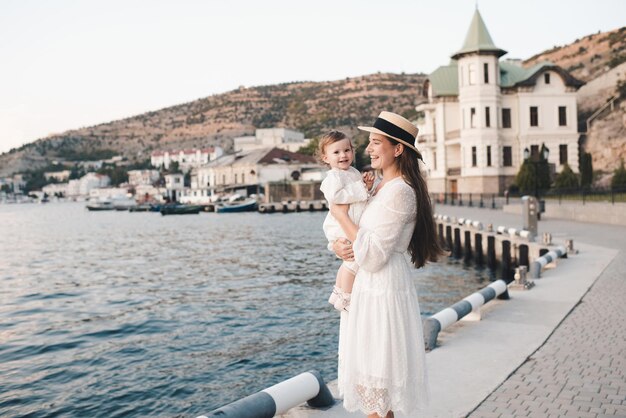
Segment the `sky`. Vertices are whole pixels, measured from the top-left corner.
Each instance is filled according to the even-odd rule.
[[[506,0],[378,0],[227,0],[0,0],[0,153],[51,134],[106,122],[186,102],[239,88],[293,81],[322,81],[382,72],[428,73],[449,62],[450,56],[461,47],[474,12],[477,6],[496,45],[509,52],[504,58],[526,58],[557,45],[563,45],[590,34],[626,26],[626,0],[527,0],[522,2]]]

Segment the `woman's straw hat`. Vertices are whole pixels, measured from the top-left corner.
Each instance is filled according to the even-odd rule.
[[[369,132],[380,134],[391,138],[402,143],[415,151],[420,159],[422,158],[420,153],[414,145],[418,133],[418,129],[415,125],[405,118],[392,112],[382,111],[374,123],[372,127],[358,126],[358,129]]]

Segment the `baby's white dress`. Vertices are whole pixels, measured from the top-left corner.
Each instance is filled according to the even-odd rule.
[[[368,193],[360,172],[353,167],[346,170],[336,169],[330,169],[321,184],[320,189],[324,195],[325,199],[331,204],[350,204],[348,215],[355,224],[358,224],[365,207],[368,197]],[[329,211],[323,223],[323,230],[328,241],[328,247],[332,252],[332,243],[339,238],[346,238],[346,235],[337,221]],[[342,264],[356,274],[358,268],[357,263],[344,261]]]
[[[376,413],[384,417],[390,410],[413,417],[417,416],[416,411],[428,403],[428,392],[423,333],[416,289],[412,281],[414,267],[406,255],[415,224],[416,200],[414,190],[399,177],[386,183],[375,196],[371,197],[361,218],[357,235],[353,245],[355,260],[359,267],[352,292],[350,312],[342,312],[340,327],[338,379],[339,392],[344,396],[344,408],[351,412],[359,410],[367,414]]]

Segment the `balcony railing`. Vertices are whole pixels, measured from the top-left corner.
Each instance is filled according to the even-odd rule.
[[[433,134],[422,134],[417,137],[417,142],[420,143],[424,143],[435,142],[435,135]]]

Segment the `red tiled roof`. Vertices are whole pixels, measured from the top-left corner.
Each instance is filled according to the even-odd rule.
[[[273,148],[263,157],[257,162],[262,163],[275,163],[274,159],[280,159],[288,162],[311,163],[315,163],[317,162],[315,158],[311,156],[303,154],[292,152],[285,150],[277,148]]]

